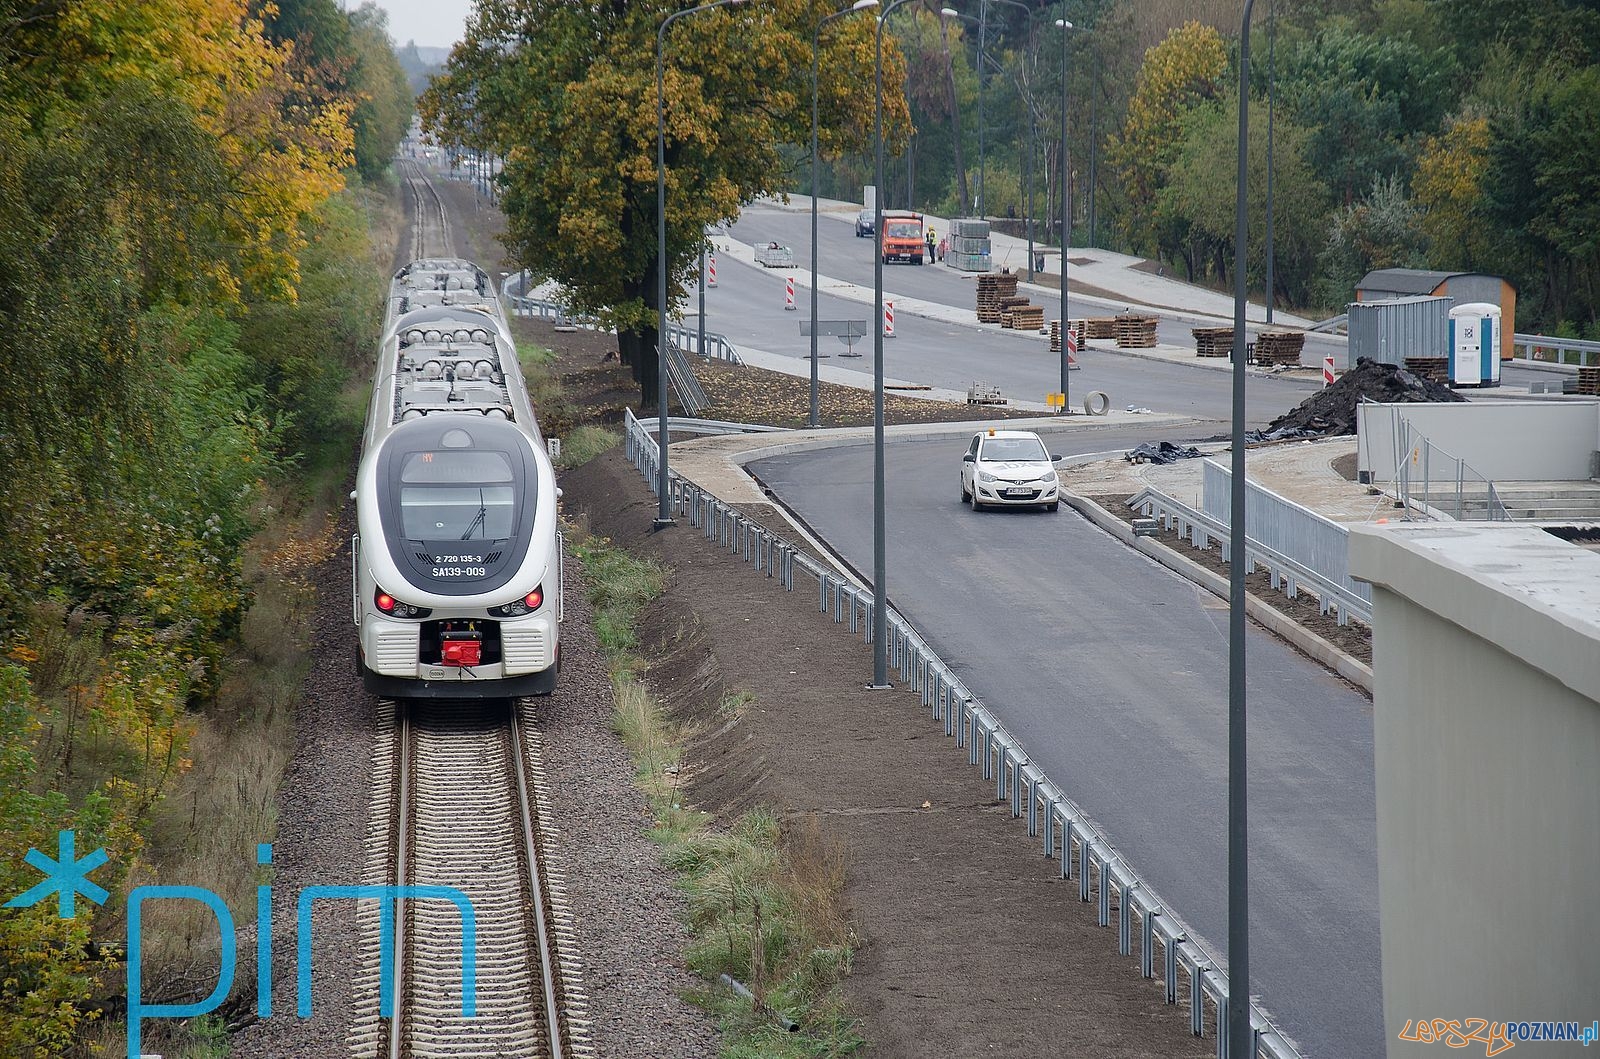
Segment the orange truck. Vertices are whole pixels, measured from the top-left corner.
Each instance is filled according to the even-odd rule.
[[[897,259],[920,265],[924,263],[927,249],[924,232],[924,220],[922,214],[906,211],[884,211],[882,218],[882,232],[880,238],[880,251],[885,265]]]

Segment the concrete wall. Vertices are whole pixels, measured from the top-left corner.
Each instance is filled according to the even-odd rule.
[[[1351,571],[1374,584],[1374,709],[1381,938],[1385,1019],[1390,1059],[1439,1056],[1441,1045],[1398,1041],[1408,1019],[1573,1020],[1588,1026],[1600,1012],[1600,769],[1600,556],[1529,527],[1352,526]],[[1579,1044],[1540,1044],[1538,1056],[1587,1056]]]
[[[1600,402],[1556,401],[1474,401],[1460,404],[1366,404],[1358,407],[1358,469],[1379,483],[1393,480],[1397,454],[1391,409],[1395,409],[1436,446],[1465,462],[1481,475],[1495,481],[1581,480],[1595,474],[1593,462],[1600,445]]]

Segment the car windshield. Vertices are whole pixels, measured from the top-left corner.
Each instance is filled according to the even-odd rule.
[[[1048,462],[1050,458],[1041,442],[1035,438],[991,438],[982,446],[980,458],[984,461],[1003,462],[1034,461]]]
[[[887,235],[893,238],[920,239],[922,232],[919,224],[902,222],[887,224],[886,229]]]

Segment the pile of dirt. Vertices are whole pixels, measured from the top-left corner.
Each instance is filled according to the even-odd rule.
[[[1271,423],[1267,429],[1267,435],[1278,435],[1282,432],[1304,432],[1298,435],[1347,436],[1356,434],[1356,406],[1366,400],[1388,403],[1439,402],[1458,402],[1466,400],[1447,386],[1421,378],[1396,365],[1376,362],[1363,357],[1333,385],[1316,393]],[[1298,436],[1285,433],[1280,436]]]

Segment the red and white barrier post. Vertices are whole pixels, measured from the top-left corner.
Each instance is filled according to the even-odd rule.
[[[887,338],[895,336],[894,325],[894,310],[892,301],[886,301],[884,306],[883,335]]]
[[[1070,326],[1063,329],[1063,339],[1066,345],[1069,369],[1079,367],[1075,355],[1078,350],[1077,342],[1073,330]]]
[[[713,288],[717,286],[716,269],[716,259],[715,255],[710,255],[708,259],[708,267],[707,286]]]
[[[1323,359],[1323,381],[1325,387],[1333,385],[1335,381],[1334,358],[1332,355],[1326,355]]]
[[[785,310],[794,312],[797,308],[795,301],[794,290],[794,278],[790,276],[786,278],[785,301]]]

